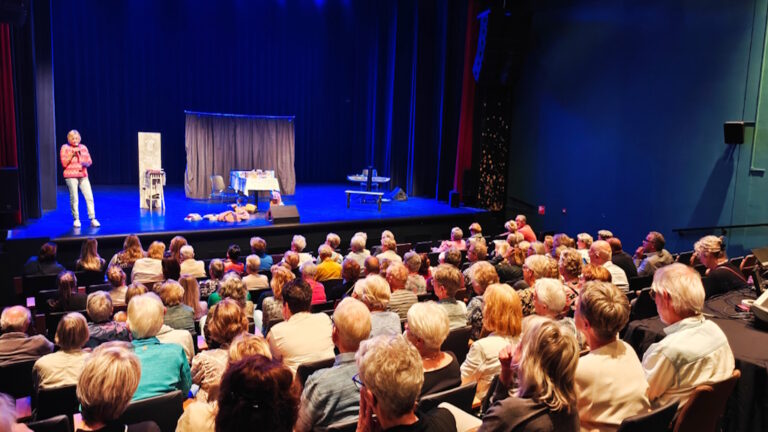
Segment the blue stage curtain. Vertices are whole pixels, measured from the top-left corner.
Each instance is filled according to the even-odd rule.
[[[347,176],[371,164],[413,195],[445,197],[453,182],[460,101],[467,0],[266,0],[262,1],[146,0],[62,0],[52,3],[57,136],[63,144],[68,129],[79,129],[95,160],[89,171],[93,184],[138,184],[137,131],[162,132],[163,162],[170,183],[182,184],[184,176],[184,110],[223,113],[295,116],[295,165],[297,182],[344,182]]]
[[[257,169],[274,170],[280,185],[282,194],[294,195],[296,183],[294,165],[294,122],[292,117],[275,118],[271,117],[226,116],[197,113],[188,113],[186,117],[185,140],[187,167],[185,177],[185,195],[190,198],[207,198],[211,192],[210,175],[220,174],[228,182],[230,170],[246,170]]]

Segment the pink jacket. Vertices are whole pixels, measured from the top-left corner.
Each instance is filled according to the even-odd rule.
[[[86,146],[81,144],[77,146],[72,146],[68,144],[64,144],[61,148],[60,153],[60,159],[64,169],[63,176],[65,178],[81,178],[88,177],[87,171],[87,167],[91,165],[92,161]]]

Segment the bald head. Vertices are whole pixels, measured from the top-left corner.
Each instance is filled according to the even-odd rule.
[[[393,292],[400,289],[404,289],[408,278],[408,269],[402,263],[393,262],[387,267],[386,274],[386,279],[389,284],[391,289]]]
[[[591,264],[597,265],[601,265],[611,260],[612,256],[612,252],[610,244],[606,241],[602,240],[597,240],[599,241],[594,242],[590,248],[589,253]]]
[[[380,270],[380,264],[378,259],[374,256],[370,256],[365,259],[364,264],[364,275],[378,274]]]
[[[0,326],[3,332],[26,332],[31,322],[31,314],[29,310],[22,306],[13,306],[4,309],[0,317]]]

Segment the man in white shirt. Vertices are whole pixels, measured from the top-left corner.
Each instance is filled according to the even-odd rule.
[[[607,269],[611,274],[613,284],[624,292],[628,292],[629,288],[628,280],[625,272],[618,266],[612,262],[612,250],[609,243],[602,240],[598,240],[593,243],[589,250],[589,255],[591,264],[601,266]]]
[[[195,278],[201,278],[206,277],[205,269],[205,265],[203,261],[194,259],[195,255],[194,248],[190,245],[184,245],[180,250],[180,256],[181,260],[180,267],[180,274],[184,275],[188,275]]]
[[[625,294],[612,284],[607,282],[592,281],[586,283],[580,291],[575,312],[575,322],[578,329],[584,336],[590,348],[590,353],[580,358],[576,369],[575,380],[578,397],[578,409],[582,431],[616,431],[623,419],[635,415],[648,412],[650,408],[650,403],[646,394],[649,387],[641,364],[633,348],[618,338],[618,333],[628,322],[630,309],[628,300]]]
[[[312,289],[306,281],[300,278],[287,283],[282,289],[283,305],[283,314],[285,321],[276,325],[269,331],[267,338],[274,359],[280,360],[295,373],[299,365],[304,363],[334,358],[334,347],[332,339],[332,325],[330,317],[324,313],[310,314],[310,308],[312,297]]]
[[[650,346],[643,356],[642,365],[649,384],[648,396],[653,405],[660,406],[679,399],[680,407],[684,406],[693,390],[699,385],[723,381],[731,376],[735,366],[734,358],[726,336],[715,323],[704,318],[702,311],[704,305],[705,293],[700,276],[694,269],[683,264],[675,263],[656,270],[651,290],[661,321],[669,326],[663,329],[667,336],[661,341]]]
[[[382,238],[381,246],[383,251],[375,257],[380,261],[387,259],[392,262],[397,262],[402,263],[402,259],[396,252],[397,248],[397,244],[394,238]]]

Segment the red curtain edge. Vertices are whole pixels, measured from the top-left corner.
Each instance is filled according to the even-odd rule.
[[[456,158],[454,178],[454,189],[461,194],[463,187],[463,181],[464,171],[472,167],[472,148],[475,89],[475,83],[472,71],[478,35],[477,6],[477,0],[468,0],[467,27],[465,41],[464,64],[462,91],[462,97]]]

